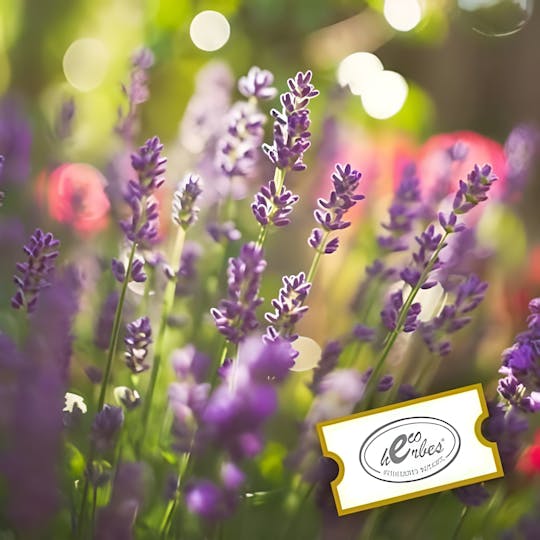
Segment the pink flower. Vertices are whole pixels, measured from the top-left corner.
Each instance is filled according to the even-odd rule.
[[[104,229],[108,223],[108,213],[111,205],[105,192],[106,179],[99,171],[90,165],[82,163],[67,163],[56,168],[49,176],[44,195],[48,208],[51,217],[61,223],[71,224],[78,234],[87,235],[93,234]]]

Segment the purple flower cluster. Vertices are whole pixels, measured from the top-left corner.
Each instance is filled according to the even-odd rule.
[[[385,327],[390,331],[396,330],[401,308],[403,307],[403,295],[402,290],[399,290],[389,295],[389,296],[381,313],[381,319]],[[417,318],[421,311],[421,303],[413,303],[409,308],[403,324],[403,331],[407,333],[415,331],[418,326],[418,322]]]
[[[148,76],[147,71],[154,65],[154,55],[149,49],[144,47],[134,53],[131,62],[131,67],[130,82],[128,86],[122,85],[122,90],[128,101],[128,109],[125,115],[120,107],[118,111],[118,122],[116,126],[116,132],[128,140],[132,138],[136,131],[137,117],[136,113],[139,105],[147,101],[149,97],[148,80]]]
[[[304,305],[306,299],[311,288],[311,283],[306,281],[306,276],[303,271],[296,275],[286,276],[282,277],[283,287],[279,290],[277,298],[272,300],[272,305],[275,309],[274,313],[269,312],[265,314],[265,318],[270,324],[265,335],[265,339],[272,341],[276,339],[278,335],[291,342],[296,340],[298,335],[293,333],[295,326],[308,310],[308,306]]]
[[[121,428],[124,421],[124,414],[122,408],[105,404],[100,412],[97,413],[92,424],[92,430],[91,435],[93,443],[98,451],[103,453],[113,448]]]
[[[445,305],[440,314],[429,321],[420,325],[420,332],[424,341],[431,352],[443,356],[448,355],[451,351],[451,345],[447,336],[460,330],[468,324],[471,320],[470,313],[483,301],[488,285],[486,282],[481,281],[477,275],[471,274],[469,277],[465,278],[457,288],[455,294],[455,299],[453,303]]]
[[[211,312],[218,330],[231,342],[237,344],[243,340],[247,335],[258,327],[255,310],[263,302],[259,295],[259,290],[262,274],[266,266],[266,262],[263,257],[263,250],[253,242],[243,245],[238,257],[229,259],[228,274],[228,298],[221,300],[217,309],[212,307]]]
[[[139,318],[132,322],[126,325],[126,333],[124,340],[126,345],[125,360],[127,367],[135,374],[140,373],[149,369],[149,365],[144,362],[148,353],[148,347],[152,342],[152,332],[149,317],[145,316]]]
[[[504,377],[500,379],[498,389],[500,394],[510,405],[527,412],[535,412],[540,410],[540,298],[535,298],[529,304],[530,314],[527,321],[528,325],[528,330],[518,335],[513,346],[503,351],[503,360],[500,372]]]
[[[260,190],[255,196],[251,208],[254,216],[261,226],[265,226],[270,223],[278,227],[287,226],[290,222],[289,215],[293,209],[293,205],[298,202],[299,196],[294,194],[283,185],[279,191],[275,180],[273,178],[267,185],[263,185]]]
[[[144,265],[145,263],[143,259],[135,257],[132,263],[131,270],[131,280],[135,282],[141,283],[146,281],[147,277],[146,273],[144,271]],[[112,272],[115,278],[118,282],[123,283],[126,278],[126,269],[124,263],[120,260],[113,258],[111,262],[111,266]]]
[[[408,246],[407,237],[412,232],[415,219],[418,215],[419,207],[421,196],[419,184],[419,180],[416,175],[416,170],[414,165],[410,164],[409,166],[405,167],[402,178],[388,212],[389,214],[389,222],[381,225],[388,233],[386,236],[380,235],[377,239],[380,248],[387,252],[395,252],[407,250]]]
[[[257,66],[252,66],[247,75],[240,78],[238,82],[238,88],[241,94],[247,98],[253,98],[257,100],[271,100],[276,96],[277,90],[272,85],[274,81],[274,76],[270,71],[261,69]]]
[[[109,294],[103,303],[98,318],[94,334],[94,344],[99,348],[103,350],[107,350],[110,344],[110,340],[112,331],[115,313],[118,305],[119,295],[118,291],[114,291]]]
[[[434,225],[432,223],[420,236],[414,237],[418,245],[418,250],[413,254],[411,263],[404,267],[400,273],[401,279],[413,288],[417,286],[425,270],[430,266],[432,271],[440,268],[440,262],[438,258],[432,263],[431,260],[437,250],[442,239],[442,234],[436,234]],[[436,285],[437,281],[433,280],[427,280],[421,284],[421,289],[428,289]]]
[[[180,187],[175,191],[173,199],[172,220],[179,226],[186,230],[195,223],[198,217],[199,209],[195,205],[196,201],[202,193],[200,178],[196,175],[190,174],[185,177]]]
[[[309,245],[318,251],[322,253],[330,254],[336,251],[338,247],[338,241],[336,237],[322,245],[324,237],[324,232],[329,233],[335,231],[344,229],[350,226],[350,222],[344,221],[344,217],[350,208],[356,205],[357,202],[364,199],[364,196],[356,193],[361,177],[361,173],[353,169],[350,164],[343,165],[335,164],[335,171],[332,175],[333,189],[328,200],[321,198],[318,199],[318,207],[314,212],[315,219],[320,224],[321,228],[314,228],[308,240]]]
[[[289,169],[299,171],[304,170],[306,166],[303,161],[304,152],[311,146],[309,139],[311,135],[309,131],[310,122],[308,105],[311,99],[320,94],[311,83],[312,73],[309,69],[306,73],[298,72],[295,78],[288,79],[288,86],[290,91],[279,96],[283,111],[272,110],[271,114],[275,118],[273,130],[274,141],[272,145],[264,144],[262,148],[272,163],[279,169]]]
[[[23,250],[28,257],[27,261],[16,264],[17,273],[13,278],[14,282],[17,286],[17,290],[15,294],[11,299],[11,304],[13,308],[18,309],[25,308],[29,314],[34,311],[37,303],[40,291],[45,288],[50,286],[52,277],[54,270],[54,263],[59,254],[58,247],[60,243],[51,233],[45,233],[39,228],[35,230],[28,243],[23,246]]]
[[[266,121],[265,115],[259,112],[256,106],[249,102],[236,102],[229,112],[227,120],[227,130],[217,143],[217,152],[216,156],[218,168],[228,177],[252,177],[257,163],[258,152],[264,136],[264,125]]]
[[[223,239],[229,242],[236,241],[240,239],[242,235],[240,231],[236,227],[235,223],[232,221],[228,221],[221,223],[212,221],[208,223],[206,228],[208,233],[215,242],[219,243]]]
[[[138,152],[131,154],[131,164],[137,175],[137,180],[129,180],[127,190],[124,198],[131,210],[131,217],[119,223],[127,238],[132,242],[152,241],[157,238],[159,223],[158,202],[153,193],[165,182],[163,176],[167,159],[161,156],[163,146],[157,136],[147,140],[145,144],[139,148]]]

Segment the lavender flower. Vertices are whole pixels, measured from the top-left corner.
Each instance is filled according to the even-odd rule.
[[[455,294],[455,299],[453,303],[445,305],[440,314],[430,321],[421,324],[420,331],[423,339],[431,352],[443,356],[448,355],[451,351],[451,343],[446,339],[447,335],[457,332],[469,323],[472,319],[469,315],[482,301],[488,286],[487,282],[482,282],[477,275],[473,274],[463,280],[461,284],[457,287]]]
[[[158,236],[158,203],[153,193],[163,184],[164,180],[162,176],[165,171],[166,158],[160,157],[163,146],[160,142],[158,137],[154,137],[146,142],[137,152],[131,155],[131,164],[137,175],[137,180],[129,180],[127,191],[124,197],[131,210],[131,217],[120,223],[122,229],[129,240],[133,242],[152,241]]]
[[[390,294],[385,305],[385,306],[381,312],[381,319],[386,328],[390,331],[396,330],[401,309],[403,306],[403,292],[400,290]],[[409,308],[403,324],[403,331],[407,333],[415,331],[418,325],[417,318],[421,311],[421,303],[413,303]]]
[[[273,130],[274,140],[272,145],[263,144],[263,149],[270,160],[278,169],[304,170],[306,166],[303,161],[304,152],[311,146],[309,139],[311,135],[309,131],[310,122],[308,105],[311,99],[320,94],[311,83],[312,71],[307,71],[306,73],[298,72],[295,78],[288,79],[289,92],[284,93],[280,97],[282,108],[281,112],[274,109],[270,112],[275,119]]]
[[[146,273],[144,271],[144,267],[145,263],[144,259],[139,258],[135,257],[132,264],[131,273],[131,280],[138,283],[142,283],[146,281],[147,277]]]
[[[239,240],[242,236],[240,231],[236,227],[233,221],[228,221],[221,223],[211,221],[207,225],[206,229],[208,233],[214,241],[218,243],[222,240],[226,240],[230,242]]]
[[[278,297],[272,300],[272,305],[275,309],[274,313],[269,312],[265,314],[265,318],[271,325],[273,331],[267,332],[265,338],[273,341],[277,333],[289,341],[295,341],[299,335],[293,333],[295,325],[298,323],[307,311],[308,307],[304,303],[311,288],[311,283],[306,281],[306,277],[304,271],[296,275],[286,276],[282,278],[283,286],[278,293]]]
[[[99,509],[97,517],[95,539],[100,540],[128,540],[134,538],[133,528],[137,514],[144,501],[144,494],[149,490],[144,481],[144,469],[142,463],[129,463],[123,462],[118,465],[117,473],[115,477],[110,500],[107,506]]]
[[[150,321],[148,317],[144,316],[130,323],[126,327],[126,334],[124,341],[126,345],[125,359],[127,367],[134,373],[140,373],[150,368],[149,365],[144,362],[148,353],[148,346],[153,342],[151,338],[152,334]]]
[[[256,219],[263,227],[271,223],[278,227],[284,226],[290,223],[289,215],[292,211],[293,205],[297,203],[299,199],[299,195],[292,195],[294,194],[283,185],[278,193],[278,189],[275,180],[271,180],[267,185],[262,186],[259,192],[255,196],[251,208]]]
[[[490,165],[486,164],[481,168],[476,164],[473,170],[467,175],[467,181],[460,180],[459,187],[453,202],[453,210],[456,215],[465,214],[478,204],[483,201],[487,200],[487,194],[493,182],[498,178],[492,173],[492,169]]]
[[[118,111],[118,120],[115,130],[127,140],[132,139],[137,129],[137,110],[139,105],[147,101],[149,97],[148,80],[148,76],[147,71],[151,68],[154,63],[154,54],[148,49],[144,47],[134,53],[131,60],[131,67],[130,82],[128,86],[122,85],[122,91],[128,101],[128,109],[126,113],[120,107]]]
[[[261,69],[257,66],[252,66],[247,75],[240,78],[238,82],[238,88],[241,94],[247,98],[254,98],[258,100],[269,100],[274,98],[278,92],[272,85],[274,80],[274,76],[270,71]]]
[[[228,298],[221,300],[217,308],[212,308],[211,312],[218,330],[230,341],[237,344],[244,339],[247,335],[258,327],[255,310],[262,303],[262,299],[258,296],[262,273],[266,266],[266,262],[263,258],[263,251],[252,242],[243,245],[238,257],[229,259],[228,274]]]
[[[404,170],[400,184],[396,192],[392,203],[389,209],[389,222],[381,226],[389,232],[386,236],[378,236],[377,240],[380,247],[387,252],[405,251],[408,247],[407,236],[412,232],[415,218],[418,217],[419,205],[421,198],[419,184],[419,180],[416,176],[416,170],[414,165],[410,164]]]
[[[103,350],[107,350],[109,346],[115,314],[119,299],[119,293],[115,291],[108,295],[100,311],[94,334],[94,344],[99,348]]]
[[[54,262],[60,252],[56,249],[60,243],[51,233],[45,233],[40,229],[36,229],[31,237],[29,242],[23,247],[23,251],[27,254],[28,260],[23,263],[17,263],[16,267],[19,274],[14,276],[14,281],[17,286],[17,291],[11,299],[11,304],[13,308],[18,309],[25,308],[28,313],[34,312],[40,291],[45,288],[50,286],[50,280],[54,270]]]
[[[252,177],[257,163],[258,151],[264,136],[264,126],[266,118],[256,107],[253,103],[237,102],[230,110],[227,120],[227,130],[217,143],[217,152],[216,159],[218,168],[229,178],[238,177]]]
[[[352,336],[357,340],[361,342],[374,342],[376,335],[375,329],[362,324],[356,324],[352,330]]]
[[[499,372],[504,376],[499,382],[499,392],[509,405],[527,412],[535,412],[540,409],[540,298],[535,298],[529,304],[530,315],[528,319],[528,330],[518,335],[513,346],[504,351],[502,366]]]
[[[490,494],[483,483],[478,483],[467,486],[461,487],[453,490],[453,492],[458,498],[465,506],[480,506],[486,502],[490,498]]]
[[[182,184],[174,193],[173,202],[172,219],[176,224],[186,230],[197,221],[199,210],[195,205],[197,198],[201,195],[202,191],[200,184],[200,178],[196,175],[186,175]]]
[[[114,277],[119,283],[123,283],[126,277],[126,271],[125,266],[123,262],[115,258],[111,259],[111,269]]]
[[[314,212],[314,216],[321,228],[314,228],[308,241],[312,247],[321,253],[333,253],[338,247],[337,238],[326,242],[325,239],[329,233],[350,227],[350,222],[344,221],[344,217],[350,208],[356,205],[357,202],[364,199],[363,195],[355,194],[361,178],[361,173],[355,170],[348,164],[344,165],[336,164],[335,171],[332,175],[333,189],[328,200],[321,198],[318,199],[318,207]]]
[[[339,341],[335,340],[327,343],[322,352],[320,361],[313,371],[313,377],[309,387],[315,395],[316,394],[320,393],[320,384],[324,377],[334,370],[338,363],[339,358],[343,350],[343,347]]]
[[[91,435],[93,443],[98,451],[103,453],[110,449],[114,446],[117,437],[124,421],[124,414],[121,408],[105,404],[100,412],[96,414],[93,422]]]
[[[186,505],[190,512],[208,520],[216,520],[226,517],[227,513],[224,504],[222,493],[218,486],[214,483],[205,479],[194,483],[187,488],[185,495]]]

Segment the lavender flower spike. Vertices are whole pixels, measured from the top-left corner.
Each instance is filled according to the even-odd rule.
[[[126,326],[126,335],[124,339],[126,346],[126,350],[125,354],[126,360],[126,364],[133,373],[139,373],[149,369],[149,365],[144,362],[148,353],[148,347],[152,341],[151,337],[152,335],[151,327],[149,318],[145,316],[134,321]]]
[[[285,276],[282,278],[283,286],[279,291],[278,298],[272,300],[272,305],[275,309],[275,313],[266,313],[265,318],[272,326],[273,331],[267,332],[266,338],[273,342],[277,333],[289,341],[293,341],[297,339],[297,335],[293,333],[294,327],[304,315],[309,308],[304,303],[311,288],[311,283],[307,282],[305,272],[301,272],[297,275]]]
[[[258,100],[269,100],[274,98],[278,92],[272,85],[274,80],[274,76],[270,71],[261,69],[257,66],[252,66],[247,75],[240,78],[238,82],[238,89],[242,95],[248,98],[254,98]]]
[[[13,308],[18,309],[25,308],[29,314],[34,311],[38,299],[39,293],[43,288],[50,286],[50,282],[54,269],[54,261],[57,257],[59,253],[57,249],[60,243],[51,233],[45,233],[39,228],[34,231],[29,241],[23,248],[24,252],[28,255],[28,261],[21,263],[17,263],[16,267],[19,274],[14,276],[13,280],[17,286],[17,290],[15,294],[11,299],[11,304]]]
[[[309,139],[311,135],[309,131],[310,122],[308,105],[311,99],[320,94],[311,83],[312,71],[307,71],[306,73],[298,72],[295,78],[288,79],[288,84],[290,91],[281,95],[280,100],[282,107],[282,112],[273,109],[271,113],[275,120],[273,130],[274,140],[272,145],[263,144],[263,150],[272,163],[279,169],[289,169],[299,171],[304,170],[306,166],[303,161],[304,152],[311,146]]]
[[[255,313],[256,308],[262,303],[262,299],[258,296],[262,273],[266,266],[266,262],[263,258],[263,250],[253,242],[243,245],[238,257],[229,259],[228,274],[228,298],[221,300],[218,307],[210,310],[219,331],[230,341],[237,344],[242,341],[249,333],[257,328],[258,324]]]
[[[127,190],[124,198],[131,210],[131,217],[121,222],[120,225],[128,239],[133,242],[152,241],[158,236],[158,203],[153,193],[164,184],[163,175],[165,171],[166,158],[160,156],[163,147],[157,136],[150,139],[131,156],[131,164],[137,175],[137,180],[129,180]]]
[[[185,177],[182,183],[174,193],[172,216],[173,221],[179,226],[186,230],[197,221],[199,210],[194,204],[202,192],[200,178],[196,175],[190,174]]]
[[[338,243],[336,238],[325,243],[326,236],[331,232],[344,229],[350,226],[350,222],[344,221],[343,218],[351,207],[352,208],[357,202],[364,199],[363,195],[355,194],[361,178],[361,173],[353,169],[350,164],[342,165],[336,164],[335,171],[332,175],[333,188],[328,200],[321,198],[318,199],[318,207],[314,212],[314,217],[321,227],[318,227],[313,230],[308,240],[309,245],[321,253],[333,253],[338,248]]]
[[[124,420],[124,414],[122,408],[105,404],[102,410],[96,416],[93,422],[91,436],[96,448],[100,452],[105,452],[114,446],[118,434]]]
[[[255,218],[263,227],[271,223],[277,227],[281,227],[289,224],[291,220],[287,217],[292,212],[293,206],[299,200],[299,196],[294,194],[283,185],[278,195],[278,188],[275,180],[271,180],[267,185],[262,186],[259,192],[255,196],[251,208]]]

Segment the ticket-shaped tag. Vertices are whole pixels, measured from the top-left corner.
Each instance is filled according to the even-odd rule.
[[[504,476],[496,444],[488,441],[481,435],[481,424],[488,414],[481,383],[320,423],[317,428],[324,456],[334,459],[339,466],[338,476],[331,484],[339,516],[343,515]]]

